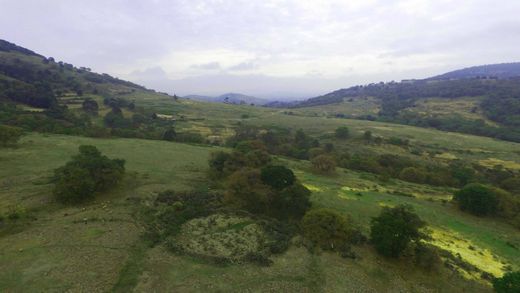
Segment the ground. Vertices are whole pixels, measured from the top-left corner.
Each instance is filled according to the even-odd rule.
[[[358,259],[344,259],[335,254],[312,255],[297,244],[292,245],[288,252],[273,257],[274,264],[269,267],[247,264],[216,266],[188,256],[178,256],[166,251],[163,246],[148,248],[140,237],[143,229],[136,217],[139,202],[152,202],[157,192],[168,189],[183,190],[204,186],[209,153],[220,148],[214,147],[132,139],[98,139],[31,133],[24,137],[17,148],[2,149],[0,153],[0,212],[5,213],[14,206],[25,211],[26,218],[0,230],[0,291],[14,292],[51,291],[92,292],[110,291],[127,292],[173,291],[190,292],[244,291],[255,292],[277,291],[294,292],[382,292],[460,292],[465,288],[473,292],[490,292],[490,284],[476,276],[441,268],[439,272],[433,273],[418,270],[403,262],[381,259],[368,245],[355,248]],[[382,184],[369,175],[338,169],[336,176],[313,175],[308,162],[279,158],[294,170],[299,180],[311,189],[313,206],[333,208],[350,215],[365,233],[371,217],[378,214],[382,207],[405,203],[411,204],[434,232],[432,243],[457,253],[474,265],[492,274],[501,275],[505,264],[516,266],[520,260],[520,233],[508,225],[492,219],[482,219],[464,214],[442,200],[450,198],[453,190],[405,183],[397,180]],[[50,178],[53,169],[65,163],[81,144],[93,144],[111,158],[124,158],[127,162],[127,176],[118,189],[97,196],[96,200],[77,207],[63,206],[52,201]],[[458,143],[457,148],[470,146],[492,152],[490,156],[495,157],[507,150],[508,143],[467,136],[470,142]],[[408,197],[392,194],[396,189],[416,196]],[[425,131],[416,129],[415,134]]]

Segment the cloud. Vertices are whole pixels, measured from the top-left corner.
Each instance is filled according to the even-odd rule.
[[[260,67],[254,62],[251,61],[247,62],[243,62],[233,66],[229,67],[228,70],[233,71],[250,71],[256,69]]]
[[[220,70],[221,68],[220,63],[218,62],[208,62],[210,63],[200,64],[195,64],[190,66],[190,68],[194,69],[207,70]]]
[[[27,47],[40,53],[80,66],[87,66],[97,71],[140,80],[146,76],[147,85],[151,85],[153,79],[184,80],[212,73],[270,77],[271,84],[265,82],[264,86],[273,88],[283,86],[275,80],[300,79],[310,75],[318,78],[305,87],[310,93],[329,90],[329,80],[341,80],[344,87],[358,83],[376,82],[375,78],[398,79],[414,77],[419,78],[466,66],[520,60],[520,20],[518,16],[520,0],[504,0],[497,4],[489,0],[322,0],[199,0],[107,1],[98,0],[78,1],[0,0],[0,25],[3,29],[0,37]],[[205,90],[217,86],[204,77],[197,86]],[[301,85],[290,83],[295,93],[300,91]],[[146,72],[152,68],[161,68],[162,72]]]

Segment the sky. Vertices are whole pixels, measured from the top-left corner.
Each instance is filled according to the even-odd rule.
[[[237,92],[272,99],[289,99],[311,97],[354,85],[376,82],[428,77],[459,68],[477,65],[520,61],[520,1],[516,0],[294,0],[150,0],[146,1],[128,0],[0,0],[0,38],[30,49],[46,56],[139,83],[153,89],[179,95],[197,94],[206,95],[218,95],[229,92]]]

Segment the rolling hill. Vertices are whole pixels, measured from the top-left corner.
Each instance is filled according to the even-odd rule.
[[[215,97],[198,95],[190,95],[183,97],[186,98],[191,99],[199,101],[214,102],[220,103],[239,104],[252,104],[261,106],[267,104],[269,101],[265,99],[255,97],[237,93],[227,93]]]
[[[342,89],[317,97],[296,103],[272,103],[267,105],[279,108],[290,108],[293,112],[305,115],[322,115],[334,117],[375,120],[435,128],[443,130],[469,133],[514,141],[520,141],[520,133],[518,129],[520,118],[520,78],[517,73],[519,63],[511,63],[478,67],[458,71],[430,79],[420,80],[409,80],[400,82],[376,83]],[[501,78],[494,78],[482,77],[481,73],[494,73]]]
[[[0,55],[2,81],[0,85],[0,132],[5,125],[22,128],[25,133],[15,145],[0,147],[0,292],[54,291],[87,292],[477,292],[492,292],[491,281],[509,271],[520,269],[520,207],[515,182],[520,182],[520,155],[518,143],[428,128],[392,123],[393,119],[408,117],[444,117],[446,112],[467,113],[461,121],[485,119],[483,123],[491,128],[516,122],[487,118],[484,92],[491,96],[499,89],[513,92],[515,83],[467,79],[463,82],[433,82],[379,84],[343,90],[331,95],[332,103],[317,103],[303,107],[284,109],[180,99],[146,89],[137,85],[50,60],[26,49],[5,43]],[[78,146],[95,146],[104,156],[125,160],[125,174],[117,186],[96,192],[91,200],[75,204],[62,203],[55,198],[56,170],[78,156]],[[281,212],[309,206],[293,198],[299,193],[305,194],[312,209],[323,209],[341,215],[350,227],[348,233],[360,241],[353,245],[316,247],[308,241],[297,220],[272,219],[269,214],[255,214],[255,208],[288,200]],[[408,206],[427,224],[420,232],[430,235],[411,245],[398,259],[382,256],[371,241],[362,241],[370,236],[373,219],[384,211],[402,205]],[[452,197],[469,182],[476,182],[498,188],[506,200],[497,216],[481,217],[462,211]],[[293,185],[280,189],[265,185],[262,174],[266,167],[282,167],[292,175]],[[231,194],[245,190],[243,200],[259,199],[251,207],[241,208],[228,203]],[[325,172],[316,169],[322,157],[332,161],[333,170]],[[206,199],[218,201],[215,209],[205,210]],[[338,137],[337,129],[347,129],[347,136]],[[30,100],[17,98],[35,90]],[[86,173],[73,177],[81,181]],[[248,251],[241,259],[235,255]]]
[[[520,61],[515,63],[511,63],[493,64],[488,65],[476,66],[471,67],[453,71],[429,78],[429,80],[438,80],[461,79],[484,78],[506,79],[520,76]]]

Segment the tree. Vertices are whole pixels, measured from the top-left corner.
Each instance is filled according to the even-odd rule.
[[[23,130],[21,128],[8,126],[4,125],[0,125],[0,146],[7,146],[16,144],[23,134]]]
[[[520,177],[511,177],[504,180],[500,183],[500,187],[511,192],[513,192],[520,193]]]
[[[339,127],[335,130],[335,134],[336,138],[341,139],[347,139],[349,136],[349,128],[345,126],[341,126],[343,127]]]
[[[259,169],[242,169],[229,176],[227,184],[227,192],[225,193],[224,200],[227,204],[236,208],[246,210],[252,213],[259,214],[265,214],[270,200],[272,196],[272,192],[269,186],[263,184],[260,177],[261,177]]]
[[[280,190],[287,187],[291,186],[295,182],[296,178],[293,172],[289,169],[284,166],[267,166],[261,169],[261,179],[263,183],[270,186],[275,189]]]
[[[174,141],[177,135],[177,134],[174,128],[173,127],[169,127],[169,128],[165,130],[162,136],[162,139],[168,141]]]
[[[365,141],[370,142],[372,139],[372,132],[368,130],[366,132],[365,130],[363,137]]]
[[[79,147],[79,153],[63,166],[55,170],[54,179],[55,183],[54,194],[57,199],[62,202],[69,203],[80,202],[93,197],[95,192],[108,190],[118,184],[124,173],[124,167],[125,161],[120,159],[110,159],[102,154],[95,146],[83,145]]]
[[[455,193],[454,198],[458,205],[461,210],[466,211],[478,216],[483,216],[490,215],[496,213],[498,209],[499,201],[496,195],[491,188],[481,184],[474,183],[467,185],[463,188]]]
[[[279,191],[275,191],[272,195],[269,205],[269,213],[273,216],[279,219],[301,219],[309,208],[311,207],[310,197],[311,193],[306,187],[299,183],[295,183]]]
[[[84,111],[90,114],[97,115],[98,113],[99,108],[98,104],[95,100],[88,98],[83,101],[82,106],[83,111]]]
[[[311,160],[311,162],[314,170],[319,171],[317,172],[329,173],[335,171],[336,164],[334,158],[328,155],[320,155],[315,157]]]
[[[321,208],[322,209],[313,209],[306,213],[302,220],[301,225],[304,237],[311,242],[313,246],[321,248],[325,250],[335,250],[349,243],[350,236],[352,228],[351,225],[346,217],[333,210]]]
[[[412,241],[418,242],[424,235],[418,230],[426,224],[415,214],[410,206],[401,205],[393,208],[384,207],[383,209],[378,217],[372,218],[371,225],[370,238],[376,249],[382,255],[390,257],[399,257]]]
[[[417,168],[411,167],[407,167],[402,170],[399,174],[399,178],[402,180],[410,182],[419,183],[423,183],[426,181],[427,173],[422,170]]]
[[[510,272],[506,273],[503,277],[499,278],[495,278],[492,283],[493,283],[493,287],[496,292],[499,293],[516,293],[520,292],[520,271],[515,271],[517,272]]]

